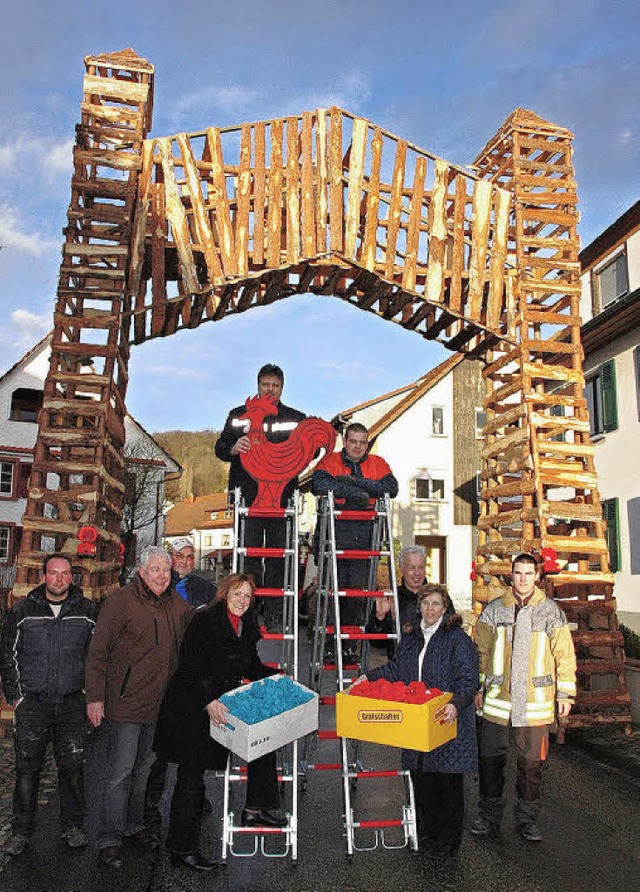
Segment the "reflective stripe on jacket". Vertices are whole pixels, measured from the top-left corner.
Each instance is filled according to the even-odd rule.
[[[555,700],[565,698],[574,701],[576,690],[576,658],[571,634],[564,612],[537,587],[528,604],[520,609],[516,617],[516,601],[511,589],[507,589],[502,596],[486,605],[476,625],[475,638],[480,660],[480,678],[484,688],[483,718],[499,724],[511,724],[516,727],[552,724],[555,716]]]

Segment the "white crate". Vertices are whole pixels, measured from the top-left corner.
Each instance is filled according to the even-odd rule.
[[[210,723],[211,737],[247,762],[252,761],[318,729],[319,696],[297,682],[293,683],[302,690],[313,694],[313,698],[302,704],[273,717],[251,725],[239,719],[232,714],[233,706],[226,698],[247,690],[253,685],[261,683],[257,681],[237,688],[224,695],[230,711],[227,724],[221,727]],[[276,682],[285,676],[271,676]]]

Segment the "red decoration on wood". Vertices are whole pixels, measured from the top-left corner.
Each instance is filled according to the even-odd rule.
[[[239,455],[243,467],[258,484],[258,493],[251,507],[266,508],[280,508],[282,492],[287,483],[298,475],[315,456],[319,449],[323,448],[328,452],[333,451],[336,439],[335,431],[326,421],[315,417],[308,418],[299,423],[285,442],[273,443],[267,439],[263,427],[265,417],[276,414],[276,405],[270,396],[248,398],[245,403],[246,411],[242,417],[250,420],[249,436],[251,444],[250,451]]]

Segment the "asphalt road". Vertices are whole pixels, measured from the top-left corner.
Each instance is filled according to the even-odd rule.
[[[294,866],[288,858],[230,858],[228,864],[209,874],[198,874],[183,868],[171,868],[164,853],[156,858],[131,850],[122,871],[108,870],[98,864],[93,840],[86,851],[71,852],[59,837],[56,796],[40,811],[38,827],[29,850],[19,858],[11,859],[0,874],[2,892],[176,892],[201,890],[297,890],[383,890],[456,889],[526,892],[549,890],[597,892],[640,889],[640,784],[617,770],[606,767],[578,750],[555,746],[548,763],[545,781],[545,808],[541,821],[546,840],[541,844],[529,844],[514,835],[510,809],[505,816],[502,838],[485,843],[467,835],[456,862],[435,866],[416,851],[376,849],[372,852],[357,852],[349,862],[342,834],[340,776],[321,771],[311,776],[300,802],[299,862]],[[219,854],[221,781],[211,777],[207,790],[215,808],[203,831],[203,848],[210,855]],[[369,783],[360,785],[355,802],[363,817],[398,799],[399,787],[372,790]],[[99,794],[101,748],[98,741],[88,767],[90,806]],[[474,779],[469,779],[468,800],[471,811],[476,797]],[[363,834],[360,844],[367,845],[371,839]],[[395,750],[386,750],[393,765]],[[372,755],[364,751],[365,762]]]

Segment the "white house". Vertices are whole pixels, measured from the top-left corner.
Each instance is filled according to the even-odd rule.
[[[580,253],[582,276],[581,314],[583,319],[582,340],[584,349],[585,395],[590,409],[592,438],[595,448],[595,462],[607,525],[612,568],[615,573],[615,593],[620,620],[640,633],[640,266],[640,202],[639,200]]]
[[[0,378],[0,564],[13,564],[19,550],[22,529],[21,521],[26,505],[27,488],[37,434],[37,416],[42,403],[44,384],[49,365],[51,333],[39,342]],[[161,543],[165,518],[162,513],[165,481],[169,475],[179,475],[183,469],[144,429],[131,415],[125,417],[126,501],[123,529],[131,552],[135,548],[138,554],[145,545]]]
[[[195,569],[220,571],[223,566],[229,566],[233,548],[234,514],[228,503],[228,494],[224,492],[197,497],[191,496],[177,503],[167,512],[164,539],[165,545],[170,545],[176,539],[186,536],[190,537],[194,545],[195,557]]]
[[[477,492],[483,420],[480,364],[455,354],[415,382],[339,413],[346,422],[362,422],[369,430],[370,440],[375,440],[373,451],[386,459],[398,480],[400,493],[392,503],[392,533],[403,547],[412,544],[423,544],[428,555],[427,576],[431,581],[446,583],[458,609],[471,608],[471,588],[470,575],[476,542],[475,527],[478,513]],[[300,527],[311,529],[315,521],[315,500],[308,491],[308,473],[302,487],[304,494],[304,516]]]

